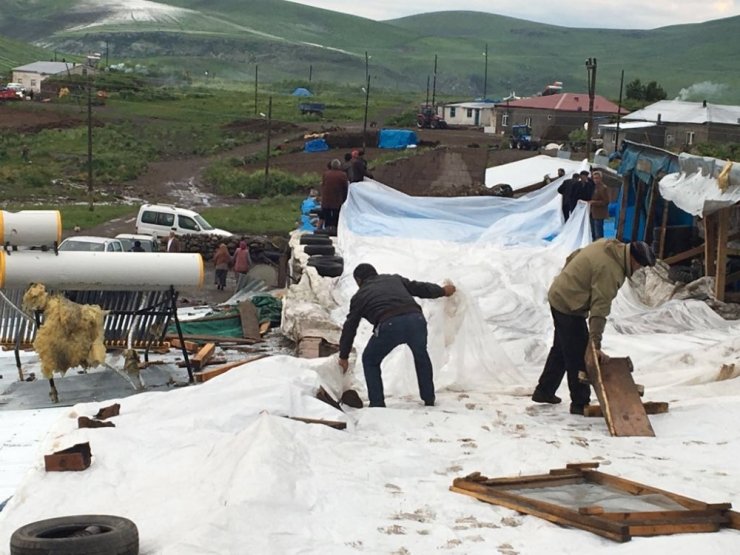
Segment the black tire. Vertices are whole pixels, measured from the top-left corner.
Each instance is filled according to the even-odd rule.
[[[139,555],[139,538],[137,526],[127,518],[107,515],[75,515],[48,519],[30,523],[17,529],[10,538],[10,555]],[[101,532],[75,536],[74,533],[82,533],[91,526],[97,527]]]
[[[331,255],[312,255],[308,260],[307,265],[314,266],[333,263],[338,264],[343,264],[343,259],[341,256]]]
[[[315,266],[317,273],[323,277],[338,277],[342,275],[344,266],[338,263],[326,263]]]
[[[333,245],[329,244],[316,244],[312,245],[304,245],[304,252],[309,255],[335,255],[335,249]]]
[[[304,245],[315,245],[319,244],[324,245],[333,245],[332,241],[330,237],[321,235],[302,235],[299,240],[299,244]]]
[[[335,228],[327,228],[323,229],[318,229],[314,231],[314,235],[317,236],[329,236],[336,237],[337,235],[337,229]]]

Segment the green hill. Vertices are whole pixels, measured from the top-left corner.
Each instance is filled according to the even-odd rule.
[[[10,72],[11,68],[40,60],[53,59],[53,53],[41,48],[19,41],[0,36],[0,75],[5,74]]]
[[[585,58],[598,58],[597,92],[613,98],[618,95],[620,70],[625,70],[625,80],[658,81],[672,98],[682,89],[703,81],[715,84],[721,92],[710,101],[740,104],[740,42],[733,39],[740,31],[740,16],[698,24],[674,26],[646,31],[566,28],[476,12],[438,12],[379,22],[280,0],[172,0],[151,4],[148,10],[117,12],[109,6],[74,0],[4,0],[0,20],[0,34],[49,48],[82,54],[109,51],[111,61],[156,66],[158,72],[216,76],[226,79],[252,80],[256,63],[263,81],[307,79],[310,67],[314,79],[358,86],[365,80],[365,50],[370,54],[369,64],[374,86],[424,94],[436,53],[438,57],[438,94],[468,99],[482,94],[485,63],[483,52],[487,42],[489,50],[487,92],[491,99],[516,91],[519,95],[535,94],[551,81],[562,80],[566,91],[586,91]]]

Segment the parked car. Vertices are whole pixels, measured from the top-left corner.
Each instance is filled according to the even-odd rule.
[[[201,215],[194,211],[169,205],[159,205],[145,204],[140,207],[136,222],[136,233],[144,235],[155,235],[159,238],[163,238],[169,235],[170,231],[174,231],[177,235],[198,234],[210,234],[230,237],[233,233],[212,227]]]
[[[94,236],[73,236],[63,240],[59,246],[59,251],[97,252],[123,252],[124,250],[121,241],[117,239]]]
[[[150,235],[130,234],[119,234],[114,237],[122,243],[124,251],[131,251],[135,241],[139,241],[143,249],[147,252],[158,252],[160,249],[160,244],[156,237]]]
[[[12,89],[6,88],[0,88],[0,102],[5,101],[19,101],[23,99]]]

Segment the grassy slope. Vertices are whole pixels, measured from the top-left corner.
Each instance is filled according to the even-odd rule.
[[[12,68],[36,61],[50,58],[50,52],[46,50],[4,37],[0,36],[0,74],[9,73]],[[53,59],[53,52],[51,56]]]
[[[615,98],[618,92],[620,70],[625,69],[625,79],[657,80],[672,97],[682,88],[704,80],[728,84],[723,102],[740,103],[740,41],[732,40],[740,31],[740,16],[693,25],[674,26],[648,31],[573,29],[474,12],[439,12],[380,22],[278,0],[170,0],[166,3],[195,11],[181,20],[99,27],[73,32],[63,30],[86,20],[84,15],[69,12],[74,0],[7,0],[0,18],[0,31],[79,52],[99,48],[105,39],[111,39],[113,59],[130,58],[159,63],[172,70],[187,68],[200,75],[205,71],[244,80],[252,80],[255,62],[260,66],[260,78],[266,81],[304,77],[312,65],[314,78],[341,83],[358,83],[364,79],[364,51],[371,52],[370,68],[377,87],[423,91],[432,68],[435,53],[439,54],[438,92],[467,98],[482,92],[484,43],[489,45],[488,96],[502,96],[514,90],[521,94],[535,94],[548,82],[561,79],[569,92],[586,90],[585,58],[596,57],[599,62],[597,92]],[[337,50],[310,46],[306,43],[320,44]]]

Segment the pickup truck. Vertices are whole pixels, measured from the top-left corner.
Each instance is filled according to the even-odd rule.
[[[298,107],[302,114],[313,114],[322,115],[325,108],[325,104],[321,103],[301,103]]]

